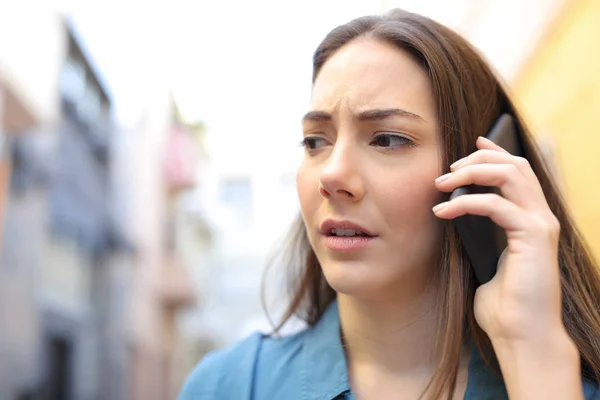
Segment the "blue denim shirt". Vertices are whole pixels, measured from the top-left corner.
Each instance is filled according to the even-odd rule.
[[[273,338],[256,333],[229,348],[210,353],[203,358],[187,379],[178,400],[271,400],[275,399],[298,400],[354,400],[348,379],[346,362],[340,339],[340,324],[337,303],[333,302],[328,308],[320,321],[314,326],[292,336],[281,338]],[[505,387],[501,379],[485,365],[477,351],[473,349],[468,369],[468,382],[464,400],[492,400],[508,398]],[[584,380],[583,385],[586,400],[600,400],[600,392],[595,384]]]

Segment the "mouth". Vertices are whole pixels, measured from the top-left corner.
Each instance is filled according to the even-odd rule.
[[[329,232],[325,233],[326,236],[335,237],[361,237],[370,238],[375,237],[362,231],[355,229],[338,228],[334,228],[329,231]]]
[[[338,221],[329,219],[322,222],[320,229],[321,233],[324,237],[325,244],[330,250],[337,251],[356,251],[364,248],[374,241],[378,236],[373,232],[355,223],[348,221]]]
[[[323,221],[320,227],[320,232],[324,235],[328,236],[351,237],[357,236],[362,237],[373,237],[377,236],[374,232],[358,224],[351,221],[345,220],[341,220],[327,219]]]

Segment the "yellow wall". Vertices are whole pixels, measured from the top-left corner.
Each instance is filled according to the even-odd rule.
[[[578,225],[586,238],[595,256],[600,260],[600,0],[571,0],[557,20],[552,24],[548,33],[529,60],[521,74],[513,85],[513,93],[535,133],[551,136],[560,173],[567,200]]]

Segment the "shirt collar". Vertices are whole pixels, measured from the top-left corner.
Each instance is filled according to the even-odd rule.
[[[498,375],[486,364],[478,350],[476,345],[472,342],[471,347],[471,353],[468,369],[468,377],[467,388],[465,394],[464,399],[490,400],[494,399],[508,399],[508,395],[502,378]],[[488,356],[494,360],[493,353]]]
[[[346,361],[340,337],[340,323],[337,303],[335,299],[327,308],[324,314],[315,326],[307,331],[304,341],[302,352],[302,384],[303,400],[331,400],[343,393],[350,390],[348,379]]]
[[[337,302],[335,299],[328,307],[322,317],[313,328],[308,330],[305,336],[302,351],[301,385],[304,400],[332,400],[343,393],[350,391],[350,387],[347,373],[347,366],[340,335],[340,322]],[[504,399],[508,398],[504,384],[501,378],[497,375],[486,365],[478,351],[476,345],[471,344],[471,355],[468,368],[468,381],[464,399]]]

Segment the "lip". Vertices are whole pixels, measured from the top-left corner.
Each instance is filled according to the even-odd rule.
[[[320,226],[320,231],[323,236],[325,246],[334,251],[344,252],[361,250],[371,244],[378,237],[373,232],[357,224],[350,221],[338,221],[330,219],[326,219]],[[331,229],[356,229],[370,236],[356,236],[352,237],[336,236],[330,236]]]
[[[352,229],[361,231],[367,235],[373,237],[378,236],[373,232],[362,226],[351,221],[346,220],[342,220],[326,219],[320,226],[320,232],[324,235],[328,235],[332,229]]]

